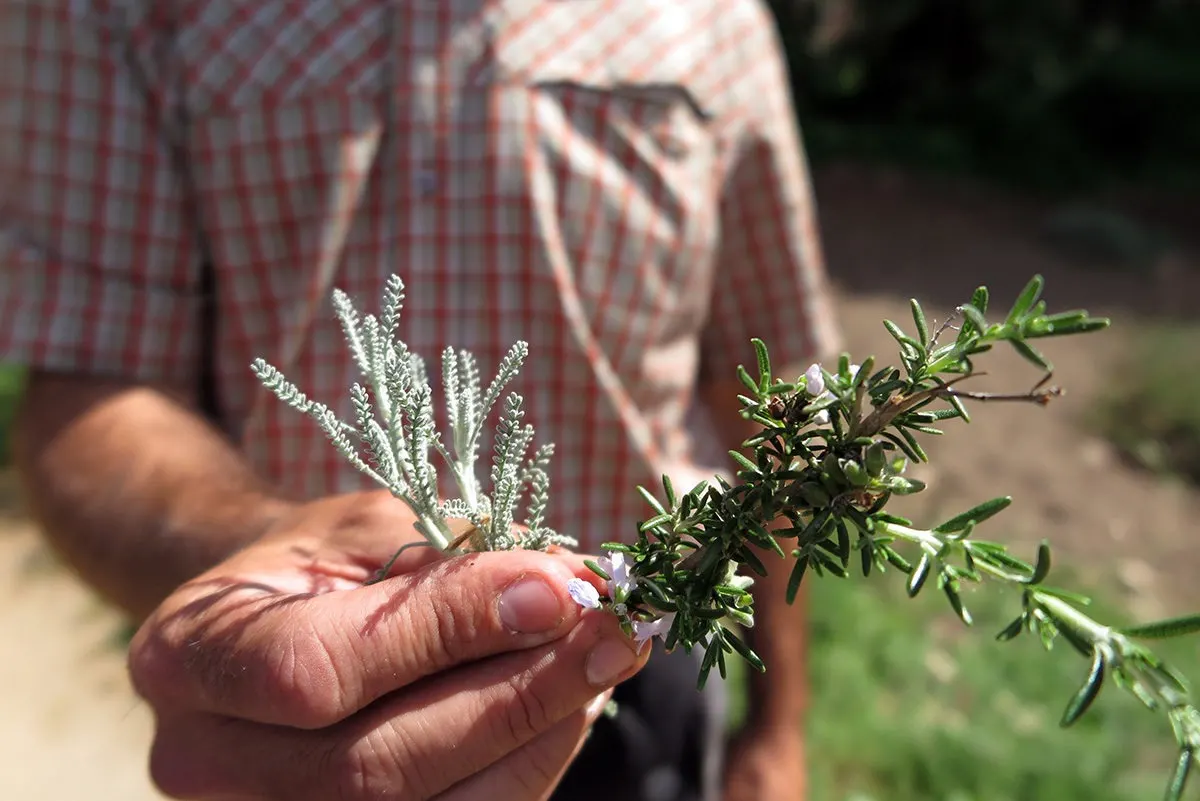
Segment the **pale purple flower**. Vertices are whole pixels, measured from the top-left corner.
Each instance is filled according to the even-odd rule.
[[[815,414],[812,421],[815,425],[822,426],[828,425],[831,421],[830,414],[828,409],[822,409]]]
[[[599,592],[592,583],[579,578],[573,578],[568,581],[567,586],[568,593],[577,604],[584,608],[595,609],[601,607]]]
[[[820,364],[814,363],[805,371],[805,388],[807,393],[812,396],[819,396],[823,394],[825,390],[825,382]]]
[[[609,575],[610,579],[608,585],[610,598],[616,601],[623,600],[636,586],[635,582],[629,571],[629,565],[626,559],[626,554],[621,551],[612,551],[608,557],[602,557],[597,560],[597,564]]]
[[[638,646],[639,653],[643,650],[646,643],[655,636],[665,639],[671,628],[675,617],[675,613],[667,613],[653,621],[645,621],[635,620],[632,624],[635,642]]]

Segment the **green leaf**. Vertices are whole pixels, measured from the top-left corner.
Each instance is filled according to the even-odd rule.
[[[969,304],[960,307],[960,310],[964,316],[965,320],[976,330],[981,334],[987,331],[988,325],[982,312],[973,305]]]
[[[757,365],[760,378],[759,390],[762,394],[766,394],[771,384],[771,367],[769,355],[766,344],[760,338],[752,338],[751,341],[756,353]]]
[[[666,514],[666,510],[658,500],[644,487],[639,485],[637,488],[638,491],[650,506],[659,514]]]
[[[922,491],[926,488],[926,484],[920,480],[908,478],[904,476],[897,475],[885,478],[880,481],[881,485],[890,492],[899,495],[911,495]]]
[[[889,431],[884,431],[881,435],[898,446],[904,454],[917,463],[922,461],[921,454],[923,451],[914,450],[907,440]]]
[[[806,504],[811,508],[822,508],[826,507],[831,503],[832,499],[831,495],[822,487],[818,484],[810,481],[799,484],[796,488],[795,491]]]
[[[884,511],[880,511],[874,517],[883,523],[891,523],[906,526],[913,526],[913,521],[907,518]],[[851,508],[846,511],[850,512]]]
[[[1028,584],[1035,585],[1040,584],[1045,580],[1049,573],[1051,566],[1051,552],[1049,544],[1046,540],[1039,544],[1036,562],[1032,574],[1026,582]]]
[[[637,581],[637,585],[643,592],[646,601],[656,608],[669,612],[678,611],[678,605],[672,601],[664,589],[655,582],[649,579],[639,578]]]
[[[664,513],[655,516],[641,523],[638,528],[639,531],[650,531],[674,520],[673,515],[668,513]]]
[[[980,286],[974,292],[970,301],[971,305],[978,309],[981,314],[986,314],[988,310],[989,298],[989,289],[985,286]]]
[[[754,651],[734,633],[727,631],[724,636],[725,641],[753,667],[760,672],[766,672],[766,666]]]
[[[875,360],[875,356],[870,356],[861,364],[853,377],[852,387],[856,388],[865,382],[869,380],[870,374],[873,368]]]
[[[853,486],[859,488],[866,487],[870,482],[871,478],[866,470],[857,462],[851,459],[841,460],[840,465],[844,474]]]
[[[901,427],[896,429],[907,443],[910,449],[916,456],[916,460],[920,462],[928,462],[928,456],[912,434],[906,429]]]
[[[749,520],[745,522],[747,534],[747,540],[752,540],[760,547],[772,550],[781,558],[785,555],[778,541],[777,537],[773,536],[765,527],[758,522],[753,520]]]
[[[923,554],[916,567],[910,575],[907,584],[906,591],[910,598],[914,597],[919,593],[928,577],[932,563],[928,554]]]
[[[962,602],[960,594],[956,586],[956,582],[946,581],[942,587],[943,591],[950,603],[952,608],[965,625],[970,626],[974,624],[971,615]]]
[[[591,571],[600,577],[608,581],[612,581],[612,577],[605,571],[593,560],[587,559],[584,563]]]
[[[953,408],[953,412],[957,414],[965,423],[970,423],[971,419],[966,407],[961,398],[956,395],[949,395],[948,400]],[[942,411],[950,411],[948,410],[939,410]]]
[[[883,441],[875,441],[872,445],[867,448],[864,459],[867,472],[871,478],[878,478],[883,475],[886,465],[886,456]]]
[[[900,570],[907,574],[911,574],[913,570],[913,566],[898,552],[893,548],[880,545],[879,548],[883,553],[888,562]],[[864,549],[869,546],[864,546]]]
[[[1111,325],[1111,321],[1107,318],[1091,318],[1085,310],[1073,310],[1052,315],[1029,319],[1022,328],[1023,335],[1030,338],[1070,335],[1105,329]]]
[[[1200,632],[1200,614],[1192,614],[1126,628],[1117,629],[1121,634],[1131,637],[1143,639],[1163,639],[1187,635]]]
[[[910,309],[917,332],[917,339],[924,345],[929,344],[930,337],[926,317],[922,308],[917,300],[914,298],[910,300]]]
[[[755,475],[761,475],[760,468],[740,452],[735,450],[727,451],[731,457],[744,469]]]
[[[817,561],[816,567],[822,567],[827,570],[832,574],[840,578],[848,578],[849,574],[845,567],[838,561],[836,557],[821,550],[813,550],[813,556]]]
[[[904,333],[897,324],[890,320],[884,320],[883,324],[891,336],[899,343],[923,351],[923,346],[918,342]]]
[[[744,546],[736,552],[736,560],[739,564],[747,567],[753,572],[762,577],[766,577],[768,573],[766,566],[755,552],[748,547]],[[782,556],[782,550],[778,548],[778,543],[776,545]]]
[[[1088,606],[1091,602],[1091,598],[1082,594],[1059,588],[1044,586],[1038,586],[1037,592],[1061,599],[1074,604],[1082,606]]]
[[[667,474],[662,474],[662,483],[667,501],[669,506],[673,508],[676,506],[677,500],[676,494],[672,482]]]
[[[1018,339],[1009,339],[1008,341],[1017,353],[1030,362],[1049,372],[1053,370],[1052,364],[1047,360],[1045,356],[1022,340]]]
[[[794,603],[797,594],[809,565],[809,558],[806,556],[800,556],[797,560],[791,572],[786,591],[786,600],[789,605]]]
[[[698,681],[698,689],[703,689],[708,676],[722,651],[720,636],[722,630],[718,629],[714,634],[706,649],[704,657],[702,661]]]
[[[715,541],[710,541],[701,548],[701,554],[700,559],[695,571],[696,575],[701,576],[709,575],[718,565],[724,555],[719,542]]]
[[[1026,285],[1016,300],[1006,320],[1008,324],[1016,323],[1039,299],[1044,285],[1044,281],[1041,275],[1035,275]]]
[[[1194,760],[1194,751],[1186,747],[1181,750],[1165,796],[1165,801],[1180,801],[1188,779]]]
[[[1088,676],[1083,685],[1072,698],[1068,704],[1060,721],[1060,726],[1065,729],[1075,723],[1090,707],[1098,695],[1102,687],[1106,669],[1106,661],[1101,649],[1095,647],[1092,659],[1092,664]]]
[[[998,641],[1006,641],[1011,640],[1021,633],[1025,624],[1025,616],[1021,615],[1016,618],[1007,626],[995,636]]]
[[[737,370],[737,375],[740,381],[753,393],[758,394],[759,392],[759,386],[753,379],[743,365],[738,365]]]

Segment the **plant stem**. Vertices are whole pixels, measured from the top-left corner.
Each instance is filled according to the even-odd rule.
[[[1123,638],[1109,627],[1101,625],[1061,598],[1031,590],[1034,601],[1053,616],[1058,623],[1066,623],[1072,627],[1074,631],[1093,644],[1108,643]]]

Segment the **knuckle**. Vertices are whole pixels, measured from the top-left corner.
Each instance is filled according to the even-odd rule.
[[[345,691],[327,644],[308,626],[293,618],[284,621],[282,626],[256,632],[253,636],[237,629],[215,632],[172,624],[145,626],[131,644],[126,662],[135,691],[155,707],[167,705],[235,713],[240,716],[301,728],[323,728],[337,722],[344,716]]]
[[[164,795],[171,798],[193,798],[210,797],[217,793],[234,790],[238,778],[228,776],[216,766],[211,758],[212,740],[199,735],[195,723],[187,718],[171,719],[158,721],[148,757],[148,774],[153,785]]]
[[[511,773],[513,782],[520,790],[519,797],[534,797],[544,791],[548,786],[552,785],[564,766],[564,762],[553,753],[556,749],[535,746],[523,750],[524,758],[515,760]]]
[[[153,706],[163,694],[165,689],[173,685],[177,675],[172,669],[164,651],[164,643],[151,630],[143,629],[130,644],[126,660],[126,667],[134,691]]]
[[[270,714],[281,722],[299,729],[319,729],[334,725],[352,711],[347,708],[347,689],[339,673],[329,645],[321,640],[316,633],[295,628],[264,655],[259,663],[261,674],[254,689],[272,708]]]
[[[187,771],[187,756],[185,750],[175,746],[170,736],[161,731],[156,734],[151,746],[148,765],[149,776],[154,786],[164,795],[171,798],[185,798],[192,790]]]
[[[423,672],[449,667],[469,658],[481,631],[478,615],[478,600],[456,581],[447,581],[435,575],[430,583],[433,592],[421,602],[405,605],[410,631],[414,639],[412,652],[415,659],[422,661],[417,667]]]
[[[528,686],[517,686],[512,688],[512,695],[506,706],[506,714],[501,717],[505,727],[503,734],[514,743],[524,743],[546,729],[552,722],[549,708],[544,698],[538,693]]]
[[[415,801],[422,801],[432,796],[416,769],[421,761],[407,758],[402,738],[391,727],[385,726],[375,730],[351,743],[335,743],[321,755],[318,775],[326,778],[329,784],[319,795],[322,801],[357,801],[391,798]]]

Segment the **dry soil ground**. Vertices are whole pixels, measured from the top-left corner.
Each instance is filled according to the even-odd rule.
[[[1200,493],[1150,477],[1123,464],[1103,442],[1080,431],[1079,419],[1091,400],[1117,377],[1111,373],[1131,330],[1150,316],[1194,315],[1200,306],[1200,245],[1189,232],[1200,233],[1196,207],[1125,196],[1114,204],[1139,220],[1159,220],[1174,241],[1167,257],[1113,270],[1080,265],[1046,243],[1039,231],[1054,208],[991,190],[877,170],[841,168],[823,170],[817,182],[828,260],[837,283],[849,349],[855,354],[892,352],[879,320],[885,316],[907,321],[907,297],[919,296],[932,316],[942,317],[982,282],[991,286],[998,303],[1009,301],[1033,272],[1046,275],[1051,306],[1083,306],[1115,317],[1112,332],[1056,342],[1047,350],[1059,368],[1054,378],[1069,394],[1048,408],[998,404],[976,409],[976,422],[930,444],[936,467],[923,471],[932,488],[907,507],[926,520],[1002,492],[1015,495],[1016,505],[989,528],[991,535],[1022,545],[1049,536],[1065,560],[1084,566],[1093,578],[1116,577],[1140,616],[1200,607],[1200,584],[1192,580],[1199,563],[1192,523],[1200,514]],[[130,694],[116,642],[120,623],[57,567],[37,542],[35,529],[14,510],[0,520],[0,639],[6,652],[0,662],[0,799],[7,801],[143,801],[157,797],[144,776],[144,755],[150,731],[149,715]],[[1024,362],[1006,356],[990,361],[979,389],[1026,389],[1038,377]],[[10,511],[18,506],[9,482],[0,506]]]

